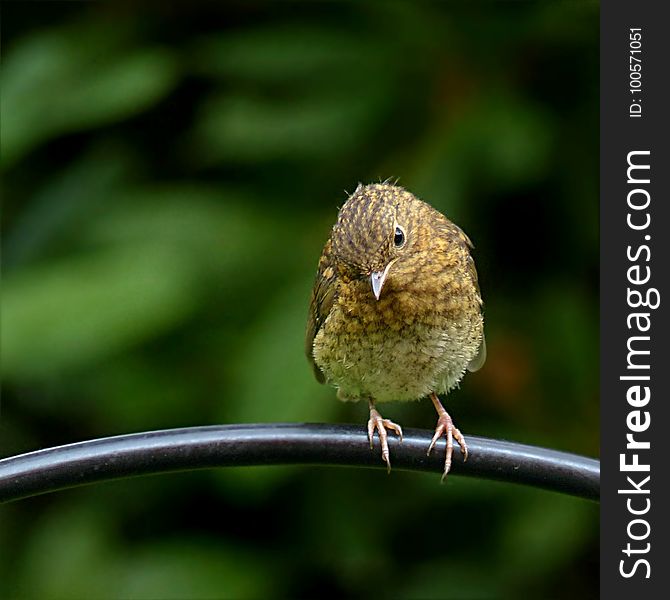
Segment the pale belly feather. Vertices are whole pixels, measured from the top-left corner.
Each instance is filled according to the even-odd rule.
[[[448,391],[460,381],[472,356],[454,352],[455,348],[471,347],[474,343],[462,344],[466,337],[471,340],[473,332],[454,327],[439,328],[426,326],[412,327],[411,333],[406,330],[394,331],[383,328],[354,337],[349,336],[345,345],[336,340],[338,336],[329,335],[329,329],[335,324],[326,322],[314,341],[314,355],[328,382],[338,387],[338,397],[343,400],[373,399],[378,402],[419,400],[434,391],[439,393]]]

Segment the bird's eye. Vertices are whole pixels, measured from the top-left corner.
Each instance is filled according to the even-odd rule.
[[[394,235],[394,244],[396,248],[402,248],[405,244],[406,239],[404,230],[400,226],[396,225]]]

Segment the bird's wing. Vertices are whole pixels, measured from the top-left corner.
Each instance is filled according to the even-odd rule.
[[[475,286],[480,304],[482,303],[480,287],[478,280],[478,276],[474,261],[470,253],[474,246],[468,236],[457,226],[453,225],[456,230],[457,235],[466,247],[467,251],[467,272]],[[485,336],[482,333],[482,339],[477,353],[467,366],[468,371],[474,372],[480,369],[484,364],[486,360],[487,352]]]
[[[466,270],[468,275],[474,284],[481,304],[481,293],[478,280],[478,276],[473,257],[470,252],[474,249],[474,245],[462,229],[448,220],[448,230],[460,243],[464,249],[466,256]]]
[[[316,363],[313,354],[313,343],[316,336],[329,314],[334,302],[337,286],[337,276],[332,254],[332,246],[330,238],[326,244],[319,262],[316,279],[311,298],[305,340],[305,353],[312,366],[315,376],[320,383],[325,383],[325,376]]]
[[[480,369],[484,364],[486,360],[487,353],[485,336],[482,333],[482,339],[477,353],[467,366],[468,371],[474,372]]]

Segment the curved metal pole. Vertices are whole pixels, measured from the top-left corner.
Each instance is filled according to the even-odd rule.
[[[371,452],[365,429],[359,426],[280,423],[195,427],[148,432],[98,439],[45,449],[0,460],[0,503],[86,484],[133,476],[212,467],[287,464],[343,465],[385,468],[375,437],[375,449]],[[464,464],[460,450],[455,444],[453,474],[525,484],[595,500],[599,499],[599,464],[597,460],[548,449],[467,435],[470,456]],[[424,430],[407,429],[402,444],[395,437],[389,440],[393,469],[442,472],[446,442],[439,441],[430,456],[425,455],[433,433]]]

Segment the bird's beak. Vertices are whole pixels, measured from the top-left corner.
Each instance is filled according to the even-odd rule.
[[[388,275],[390,268],[395,261],[395,259],[387,264],[383,271],[375,271],[371,273],[370,278],[372,289],[376,299],[379,300],[384,283]]]

